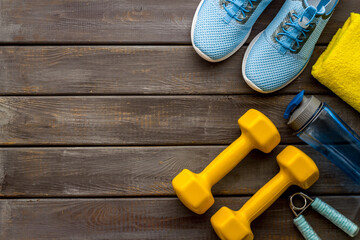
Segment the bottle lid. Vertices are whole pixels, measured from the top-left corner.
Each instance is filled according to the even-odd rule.
[[[303,90],[290,102],[285,111],[284,116],[285,119],[289,119],[287,124],[295,131],[297,131],[304,127],[317,111],[317,110],[321,105],[321,101],[315,97],[313,96],[308,97],[304,96],[305,91]]]

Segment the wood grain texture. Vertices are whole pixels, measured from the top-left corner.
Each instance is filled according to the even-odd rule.
[[[64,148],[0,148],[0,155],[1,166],[0,191],[2,197],[99,197],[144,196],[175,195],[170,181],[185,167],[196,173],[200,172],[227,146],[180,146],[178,147],[130,147]],[[258,151],[253,151],[232,171],[226,177],[213,187],[212,191],[214,195],[226,195],[253,194],[280,170],[276,162],[276,157],[285,146],[279,146],[270,154],[265,154]],[[308,146],[297,146],[306,153],[317,163],[321,176],[319,180],[308,192],[315,194],[360,194],[360,186],[355,184],[323,156]]]
[[[329,103],[356,132],[360,133],[360,115],[310,76],[311,67],[335,33],[343,24],[351,12],[360,12],[359,0],[341,0],[333,16],[320,38],[309,65],[296,81],[275,95],[260,95],[251,90],[242,79],[241,64],[246,46],[225,62],[212,64],[201,59],[190,46],[190,28],[194,12],[200,0],[47,0],[0,0],[0,86],[0,239],[14,240],[153,239],[217,239],[208,219],[223,205],[238,209],[250,198],[243,195],[252,195],[279,170],[274,157],[289,143],[302,143],[285,124],[282,115],[286,106],[298,91],[304,89],[310,94],[320,94],[319,98]],[[223,149],[241,134],[236,120],[250,108],[256,108],[268,115],[278,127],[282,137],[282,145],[269,155],[254,150],[231,172],[212,189],[217,199],[214,205],[207,214],[199,216],[186,209],[175,196],[171,184],[171,179],[185,167],[198,173]],[[356,185],[332,164],[309,146],[296,145],[314,159],[320,170],[321,178],[308,192],[313,195],[336,195],[320,197],[360,225],[360,187]],[[292,186],[273,206],[251,225],[257,239],[278,240],[303,239],[292,223],[293,216],[288,206],[287,196],[300,189]],[[322,239],[351,239],[314,211],[309,210],[305,215]],[[274,0],[256,23],[247,43],[268,25],[285,0]],[[109,95],[105,96],[69,96],[65,95]]]
[[[190,46],[145,46],[135,47],[131,46],[121,47],[108,46],[104,47],[95,46],[89,47],[4,47],[0,48],[0,95],[22,95],[95,94],[188,94],[251,94],[256,93],[244,82],[241,71],[241,64],[246,48],[242,48],[230,59],[221,63],[210,63],[200,58]],[[311,67],[326,48],[317,46],[308,66],[298,79],[278,93],[282,94],[297,93],[303,89],[310,94],[321,94],[331,92],[319,83],[311,75]]]
[[[40,240],[55,239],[98,239],[142,239],[218,239],[211,227],[210,218],[215,211],[224,205],[237,210],[247,201],[248,197],[233,197],[229,198],[216,198],[215,205],[204,215],[196,215],[188,210],[175,198],[145,199],[44,199],[22,200],[0,200],[0,239],[19,240],[36,239]],[[251,228],[255,235],[256,239],[302,240],[303,238],[292,223],[293,215],[288,206],[288,201],[284,198],[277,200],[268,210],[252,223]],[[307,219],[322,239],[359,239],[359,236],[351,238],[320,215],[314,211],[309,209],[305,215]],[[359,225],[360,222],[360,196],[355,196],[320,197]]]
[[[292,132],[286,124],[282,116],[287,105],[294,96],[290,95],[273,96],[269,95],[241,95],[235,96],[159,96],[139,97],[135,96],[119,97],[0,97],[0,145],[172,145],[213,144],[228,144],[235,140],[241,134],[237,122],[238,118],[251,108],[257,109],[269,117],[277,126],[281,134],[283,143],[297,143],[301,142]],[[321,100],[326,101],[356,132],[360,132],[360,114],[336,97],[320,96]]]
[[[0,42],[5,43],[111,43],[126,44],[145,43],[149,44],[162,43],[190,44],[190,26],[199,0],[185,0],[181,1],[173,0],[81,0],[77,1],[71,0],[53,0],[49,1],[39,0],[26,1],[18,0],[0,0]],[[360,12],[360,7],[357,0],[342,0],[319,40],[320,43],[328,43],[332,37],[349,16],[351,12]],[[265,28],[275,16],[284,2],[283,0],[274,0],[254,25],[252,33],[248,41]]]

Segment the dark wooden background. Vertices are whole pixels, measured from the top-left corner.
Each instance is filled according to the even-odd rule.
[[[307,192],[312,196],[319,196],[360,225],[360,188],[323,157],[295,137],[282,119],[282,115],[288,102],[302,89],[328,102],[356,132],[360,133],[360,114],[354,110],[310,76],[311,67],[351,12],[360,12],[359,0],[341,0],[332,18],[323,32],[310,63],[298,80],[275,94],[265,95],[257,94],[246,85],[241,76],[241,64],[246,45],[229,60],[216,64],[208,63],[197,56],[190,44],[190,25],[199,0],[0,0],[0,238],[9,240],[48,239],[217,239],[209,221],[211,215],[223,205],[237,209],[279,170],[274,157],[288,144],[294,144],[311,156],[319,166],[322,178]],[[278,127],[282,137],[281,145],[268,155],[255,151],[250,154],[227,176],[213,188],[217,203],[206,214],[199,216],[186,209],[175,196],[171,186],[171,179],[185,167],[198,173],[223,149],[241,134],[236,120],[250,108],[255,108],[265,113]],[[288,206],[287,196],[300,189],[293,187],[267,211],[252,223],[256,239],[303,239],[292,223],[293,216]],[[304,215],[323,239],[351,239],[318,214],[310,210]],[[274,0],[256,23],[248,42],[272,20],[284,1]]]

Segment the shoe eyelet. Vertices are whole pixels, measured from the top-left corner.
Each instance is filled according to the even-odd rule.
[[[225,0],[220,0],[219,3],[219,4],[222,9],[225,3],[225,6],[229,6],[227,5],[230,3]]]

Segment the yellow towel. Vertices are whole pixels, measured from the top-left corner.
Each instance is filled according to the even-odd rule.
[[[319,58],[312,69],[312,75],[321,83],[331,90],[350,105],[360,112],[360,14],[352,13],[341,29],[339,29],[327,48]]]

